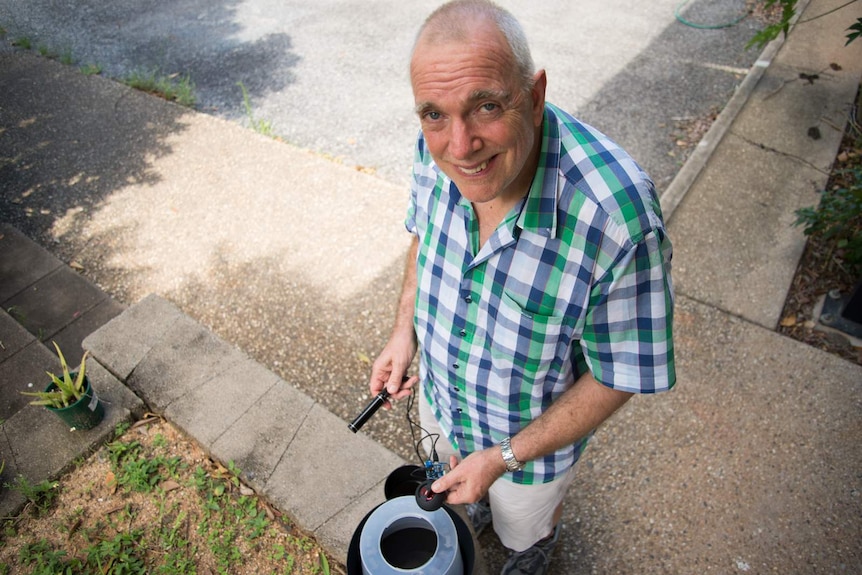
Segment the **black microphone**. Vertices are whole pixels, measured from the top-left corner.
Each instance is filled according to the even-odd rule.
[[[351,431],[355,433],[359,431],[360,429],[388,399],[389,395],[388,391],[384,388],[376,397],[374,397],[364,409],[348,426]]]

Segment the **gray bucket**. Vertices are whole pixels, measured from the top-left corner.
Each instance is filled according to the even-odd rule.
[[[471,531],[462,518],[446,505],[435,511],[426,511],[419,507],[414,494],[416,477],[408,465],[392,473],[385,489],[387,500],[367,514],[355,530],[349,548],[346,568],[348,575],[473,575],[475,552]]]

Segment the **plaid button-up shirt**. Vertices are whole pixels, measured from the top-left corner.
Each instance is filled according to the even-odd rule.
[[[405,224],[418,237],[417,276],[418,283],[414,323],[419,344],[421,385],[443,430],[462,455],[492,446],[515,434],[541,414],[587,370],[603,385],[626,392],[649,393],[670,389],[675,381],[672,338],[673,293],[670,275],[671,244],[666,235],[654,187],[648,177],[626,153],[600,133],[549,104],[545,111],[540,165],[527,196],[511,211],[484,245],[478,246],[479,226],[471,205],[434,163],[420,134],[417,144],[410,206]],[[518,483],[530,484],[550,481],[567,471],[577,461],[587,439],[527,464],[525,470],[504,476]]]

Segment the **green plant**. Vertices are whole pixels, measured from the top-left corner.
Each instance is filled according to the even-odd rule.
[[[22,476],[18,476],[13,484],[8,485],[9,488],[20,493],[35,507],[38,512],[45,512],[50,508],[57,496],[58,492],[58,484],[47,481],[47,480],[34,484]]]
[[[97,75],[101,73],[102,69],[98,64],[89,63],[81,66],[80,69],[81,73],[85,75]]]
[[[137,574],[146,575],[148,571],[143,555],[144,551],[137,541],[143,537],[143,530],[137,529],[128,532],[118,533],[111,539],[101,541],[88,549],[87,560],[88,565],[97,568],[97,573],[110,573],[118,575],[132,575]]]
[[[21,48],[25,50],[29,50],[32,46],[32,41],[27,37],[21,37],[11,42],[13,46]]]
[[[62,378],[50,372],[46,372],[51,379],[52,389],[38,392],[20,392],[24,395],[37,397],[29,403],[33,405],[45,406],[56,409],[61,409],[73,404],[85,395],[86,389],[85,381],[86,373],[85,363],[88,352],[84,352],[77,374],[71,373],[65,358],[56,342],[52,342],[56,350],[61,363],[62,371]]]
[[[135,71],[124,79],[124,83],[135,89],[154,94],[187,107],[193,107],[197,101],[194,93],[194,84],[188,75],[184,76],[173,74],[166,76],[159,75],[154,71]]]
[[[764,8],[768,9],[777,3],[782,7],[782,13],[779,21],[766,27],[754,35],[751,40],[747,43],[746,48],[755,46],[760,50],[768,43],[782,34],[786,36],[789,32],[791,23],[796,14],[797,0],[763,0]],[[847,30],[846,36],[847,40],[845,45],[849,44],[862,35],[862,18],[858,18]],[[798,22],[802,23],[809,22],[835,12],[857,1],[858,0],[850,0],[826,12]]]
[[[14,319],[19,323],[24,324],[26,320],[26,315],[23,309],[19,306],[14,305],[7,308],[7,313]]]
[[[257,132],[265,136],[273,137],[273,127],[271,122],[264,120],[255,118],[252,109],[249,96],[246,88],[242,82],[236,82],[243,94],[243,102],[251,127]]]
[[[46,540],[42,540],[23,546],[19,554],[19,559],[24,565],[33,566],[32,573],[42,575],[71,574],[80,572],[80,568],[83,566],[80,560],[74,557],[67,560],[68,553],[63,550],[55,551]]]
[[[844,251],[844,260],[853,273],[862,273],[862,165],[845,170],[840,170],[836,174],[845,185],[822,191],[819,204],[815,207],[808,207],[797,210],[794,225],[803,226],[804,235],[821,234],[823,238],[833,243],[834,247]]]
[[[176,476],[183,460],[179,457],[165,457],[161,455],[144,455],[142,445],[136,441],[129,442],[115,441],[107,445],[108,454],[115,474],[117,485],[128,491],[148,493],[154,490],[162,481]]]
[[[202,572],[226,574],[249,571],[250,564],[261,574],[329,573],[329,559],[321,555],[314,541],[297,532],[291,532],[283,519],[276,518],[277,513],[243,486],[239,479],[241,471],[234,463],[220,464],[189,453],[188,449],[178,450],[176,432],[164,423],[156,423],[149,429],[140,424],[116,426],[117,436],[82,466],[95,466],[99,472],[85,471],[86,482],[62,476],[57,484],[23,485],[31,497],[38,498],[42,492],[60,497],[45,514],[35,513],[32,505],[20,516],[6,521],[0,535],[0,575],[7,572],[38,573],[191,575]],[[148,490],[128,496],[134,485],[144,485]],[[111,498],[110,508],[94,503]],[[182,453],[182,463],[176,463],[173,453]]]

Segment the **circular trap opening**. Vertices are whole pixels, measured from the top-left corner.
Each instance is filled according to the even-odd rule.
[[[393,567],[406,570],[415,569],[425,565],[434,555],[437,549],[438,541],[437,535],[431,524],[419,517],[406,517],[395,521],[384,530],[380,542],[381,553],[386,562]]]

